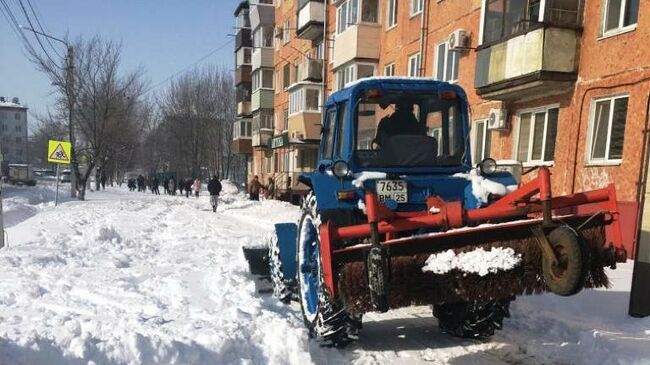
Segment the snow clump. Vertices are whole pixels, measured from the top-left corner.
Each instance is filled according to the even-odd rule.
[[[506,248],[499,247],[486,251],[482,248],[478,248],[472,251],[456,254],[453,250],[449,250],[439,253],[430,255],[422,269],[425,272],[429,271],[438,274],[445,274],[455,269],[468,273],[474,273],[480,276],[484,276],[491,273],[495,273],[501,270],[510,270],[517,266],[521,261],[521,254],[516,253],[512,248]]]

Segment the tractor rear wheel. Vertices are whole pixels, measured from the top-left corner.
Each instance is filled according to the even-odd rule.
[[[320,217],[318,213],[315,196],[311,194],[306,198],[303,208],[303,212],[298,228],[297,251],[297,260],[298,292],[304,323],[309,331],[310,336],[316,339],[322,346],[343,347],[356,339],[360,325],[360,320],[352,317],[346,313],[343,306],[335,298],[331,298],[323,283],[319,248],[320,244],[319,233]]]
[[[503,299],[484,302],[468,302],[449,304],[434,305],[433,310],[433,315],[438,319],[440,330],[455,337],[477,339],[481,339],[491,337],[498,330],[502,329],[504,318],[510,317],[509,306],[511,299]]]
[[[546,284],[551,292],[563,296],[568,296],[576,294],[583,288],[589,264],[589,252],[583,246],[580,237],[576,231],[568,226],[561,226],[554,229],[548,236],[548,240],[556,256],[557,264],[552,263],[551,260],[544,259],[542,264],[543,270],[543,274]]]

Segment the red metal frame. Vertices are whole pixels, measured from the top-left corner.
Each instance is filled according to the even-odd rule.
[[[617,247],[623,247],[615,189],[612,183],[607,188],[557,197],[552,197],[549,169],[541,167],[536,178],[484,208],[465,210],[459,201],[446,202],[439,197],[431,197],[427,199],[427,210],[420,212],[393,212],[379,201],[375,192],[368,190],[365,195],[368,223],[343,227],[335,227],[330,221],[321,226],[320,251],[323,268],[324,284],[333,296],[336,295],[336,277],[334,271],[337,253],[368,249],[369,245],[357,245],[336,250],[336,244],[339,240],[369,237],[371,233],[371,223],[377,223],[379,233],[387,235],[381,246],[396,244],[404,245],[409,243],[409,239],[394,239],[398,232],[418,230],[424,228],[439,228],[443,231],[491,221],[526,217],[531,220],[517,223],[522,225],[531,224],[541,224],[540,213],[547,212],[549,220],[551,210],[570,208],[590,204],[599,204],[600,212],[608,214],[611,227],[610,243]],[[432,239],[446,235],[459,235],[463,232],[453,231],[433,234]],[[472,232],[483,229],[495,229],[475,227]],[[434,207],[438,209],[437,214],[429,211]],[[545,204],[550,209],[544,209]]]

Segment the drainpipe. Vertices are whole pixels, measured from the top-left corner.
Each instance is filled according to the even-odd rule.
[[[425,39],[428,35],[428,16],[429,0],[424,0],[424,7],[421,16],[420,42],[420,63],[418,73],[418,77],[424,77],[424,68],[426,56],[426,53],[424,52],[426,43]]]

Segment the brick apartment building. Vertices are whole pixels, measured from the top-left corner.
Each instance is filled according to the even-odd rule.
[[[648,108],[650,100],[650,52],[643,45],[650,37],[650,10],[650,0],[599,0],[588,2],[577,0],[334,0],[330,1],[276,0],[273,6],[269,0],[242,2],[253,14],[272,10],[275,24],[263,23],[272,30],[275,51],[272,66],[272,110],[268,110],[270,121],[252,126],[253,147],[250,172],[263,176],[292,177],[290,188],[295,192],[307,188],[296,184],[295,175],[314,166],[320,106],[324,97],[353,81],[367,76],[403,76],[426,77],[460,84],[466,90],[471,108],[473,158],[476,162],[486,157],[522,161],[525,167],[551,166],[554,194],[565,194],[598,188],[612,182],[617,186],[626,243],[635,241],[645,186],[648,157]],[[256,21],[252,15],[251,26],[256,29]],[[316,107],[316,94],[321,101]]]

